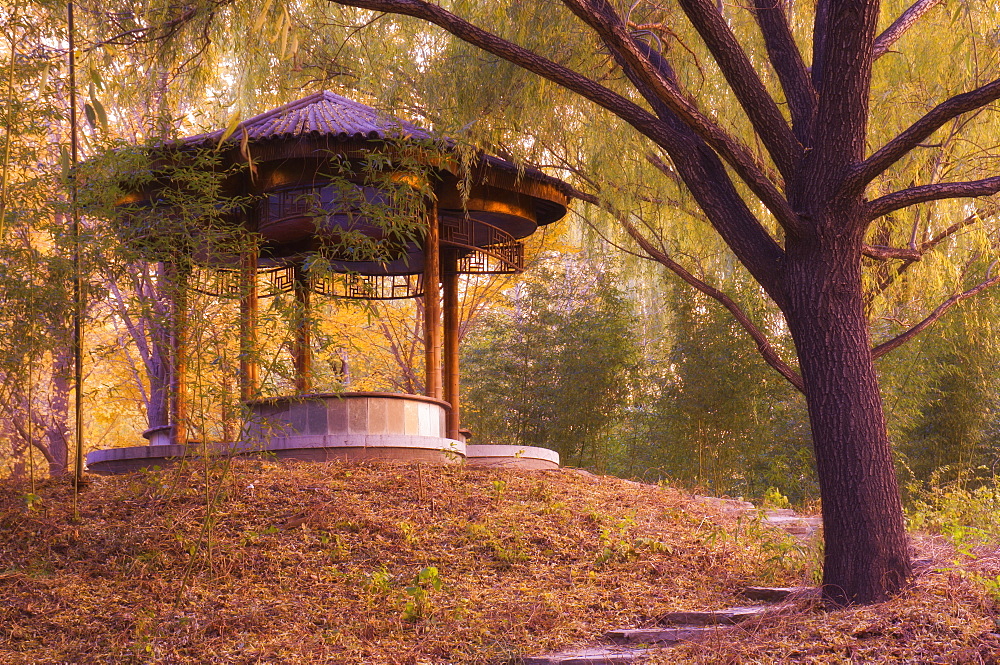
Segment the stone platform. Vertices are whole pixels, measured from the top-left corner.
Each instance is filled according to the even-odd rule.
[[[466,445],[465,441],[447,438],[446,419],[450,407],[447,402],[419,395],[371,392],[323,393],[258,399],[247,402],[248,416],[239,442],[225,444],[210,444],[207,453],[211,456],[266,454],[281,459],[296,459],[308,461],[345,461],[390,460],[450,464],[466,462],[472,465],[530,470],[559,469],[560,457],[555,451],[533,446],[489,445]],[[196,457],[206,454],[205,448],[199,444],[169,445],[169,428],[160,427],[144,432],[151,445],[92,451],[87,456],[88,470],[100,474],[117,474],[166,465],[184,457]]]
[[[446,402],[418,395],[366,392],[350,393],[323,393],[252,400],[246,404],[249,412],[241,441],[233,444],[215,444],[208,449],[211,456],[265,454],[277,457],[314,461],[346,460],[350,461],[379,460],[420,461],[449,464],[462,462],[466,455],[465,442],[446,438],[446,416],[450,407]],[[87,457],[88,470],[100,474],[126,473],[171,463],[182,457],[203,455],[205,451],[201,445],[150,445],[92,451]]]

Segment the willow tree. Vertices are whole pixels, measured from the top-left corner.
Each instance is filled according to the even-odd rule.
[[[771,0],[724,6],[709,0],[679,0],[675,3],[614,3],[603,0],[503,3],[433,3],[420,0],[341,0],[336,4],[413,17],[436,25],[463,41],[580,96],[621,120],[643,137],[665,176],[681,183],[719,237],[780,310],[796,346],[798,369],[775,354],[761,329],[745,321],[767,361],[806,395],[822,499],[826,542],[823,590],[829,599],[843,603],[873,603],[898,591],[910,574],[910,557],[874,361],[931,324],[948,306],[997,282],[989,272],[977,284],[953,294],[919,323],[873,348],[867,308],[871,301],[862,268],[863,256],[915,262],[941,242],[922,235],[926,225],[917,224],[907,247],[882,244],[887,217],[911,207],[950,199],[984,197],[1000,192],[1000,177],[981,172],[995,152],[988,143],[958,160],[942,145],[991,120],[990,107],[1000,96],[995,47],[977,43],[996,31],[997,8],[987,1],[977,18],[954,22],[937,54],[975,48],[979,58],[961,93],[949,96],[946,87],[926,85],[924,104],[908,104],[903,112],[891,104],[872,105],[874,66],[941,0],[920,0],[894,15],[876,0],[819,0],[814,7],[795,7]],[[635,232],[636,242],[698,289],[712,289],[643,236],[629,215],[593,192],[582,197],[605,206]],[[939,169],[914,168],[912,181],[898,187],[892,174],[937,149]],[[536,34],[557,26],[573,25],[561,41],[551,38],[538,49]],[[702,72],[684,70],[691,48],[709,53]],[[562,109],[534,101],[533,111],[557,117]],[[723,92],[697,82],[713,75],[725,83]],[[670,40],[694,27],[697,44]],[[580,68],[580,53],[591,54],[592,70]],[[744,29],[748,15],[757,24],[754,31]],[[726,307],[741,317],[741,309],[730,300]]]
[[[709,0],[615,3],[604,0],[521,1],[323,0],[294,4],[204,0],[103,14],[115,23],[93,47],[171,43],[182,68],[230,43],[235,54],[215,60],[244,92],[266,77],[265,96],[280,94],[280,88],[339,77],[345,87],[396,95],[435,79],[440,89],[463,94],[443,97],[435,108],[413,95],[406,103],[442,129],[448,105],[477,103],[494,129],[507,122],[497,106],[516,108],[515,121],[531,117],[534,127],[510,122],[506,146],[573,174],[580,198],[604,209],[644,252],[734,313],[767,362],[806,395],[823,502],[826,541],[824,591],[834,602],[875,602],[899,590],[910,572],[909,554],[874,360],[924,330],[951,305],[996,283],[982,258],[992,249],[984,232],[977,248],[968,243],[964,270],[942,271],[935,290],[908,277],[926,255],[950,251],[970,228],[997,214],[990,202],[969,203],[1000,191],[1000,177],[988,175],[995,156],[999,13],[994,0],[951,0],[953,12],[937,9],[943,0],[885,0],[822,0],[806,5],[764,0],[725,6]],[[734,299],[715,289],[698,270],[687,270],[644,224],[653,208],[672,208],[677,201],[688,218],[704,221],[782,314],[782,322],[752,320]],[[622,174],[632,170],[638,155],[649,168],[641,177],[668,184],[657,192],[628,177],[623,196],[609,177],[595,177],[583,147],[551,144],[532,130],[545,123],[549,131],[590,137],[585,149],[601,153]],[[891,331],[879,322],[875,346],[869,320],[876,311],[898,321],[897,306],[907,301],[925,307],[919,322]],[[794,340],[797,362],[784,359],[767,334],[788,332]],[[628,151],[618,151],[623,130],[632,133]],[[367,10],[346,17],[340,4]],[[923,300],[928,293],[943,294],[939,304]],[[461,51],[461,41],[481,52]],[[866,260],[883,264],[864,271]]]

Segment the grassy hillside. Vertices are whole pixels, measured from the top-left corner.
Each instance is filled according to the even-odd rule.
[[[35,502],[23,486],[4,485],[0,504],[0,663],[104,662],[199,663],[500,663],[593,639],[608,629],[652,624],[665,611],[684,609],[715,609],[742,603],[737,594],[747,584],[811,584],[818,554],[754,519],[673,489],[568,471],[518,472],[387,464],[353,466],[239,461],[230,467],[174,469],[114,478],[95,478],[82,494],[75,521],[70,486],[49,481],[38,488]],[[904,596],[880,607],[827,613],[807,602],[789,606],[780,620],[739,627],[713,643],[664,651],[659,662],[847,662],[988,662],[997,648],[992,604],[981,587],[947,566],[948,550],[923,545],[934,558]]]

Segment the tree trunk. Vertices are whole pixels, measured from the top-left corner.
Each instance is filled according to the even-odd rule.
[[[863,309],[860,254],[862,241],[859,233],[851,237],[831,224],[806,241],[790,238],[786,245],[787,322],[795,342],[805,387],[822,500],[825,539],[824,596],[839,604],[881,602],[900,590],[910,573],[909,551],[891,448],[889,444],[878,383],[870,352],[868,322]]]
[[[49,412],[44,415],[44,434],[47,444],[49,468],[50,475],[54,477],[66,473],[69,469],[69,441],[70,423],[69,414],[70,394],[73,389],[71,380],[74,357],[71,345],[67,344],[53,355],[51,393],[49,400]]]

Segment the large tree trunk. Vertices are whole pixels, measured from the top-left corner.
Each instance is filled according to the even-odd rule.
[[[888,440],[878,382],[871,357],[868,322],[863,309],[860,256],[862,237],[849,237],[832,224],[805,242],[790,239],[786,244],[786,284],[788,300],[785,314],[797,349],[808,406],[822,499],[825,539],[824,596],[839,604],[879,602],[898,592],[910,574],[909,551],[891,448]]]

